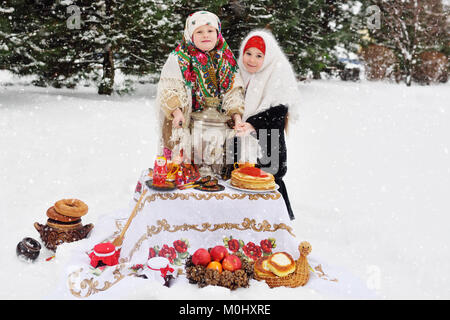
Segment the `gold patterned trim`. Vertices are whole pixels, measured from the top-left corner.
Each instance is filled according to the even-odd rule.
[[[327,274],[324,272],[321,264],[320,264],[313,268],[311,266],[309,267],[311,271],[317,275],[320,279],[325,280],[331,281],[334,282],[338,282],[338,279],[336,278],[332,278]]]
[[[200,225],[196,224],[188,224],[176,225],[172,226],[168,223],[166,219],[158,220],[156,226],[147,227],[147,235],[150,236],[160,233],[162,231],[170,232],[187,231],[192,230],[201,232],[212,231],[210,232],[216,231],[220,229],[229,230],[234,229],[242,231],[251,229],[252,231],[261,232],[274,232],[278,230],[285,230],[295,237],[292,231],[292,228],[287,225],[283,223],[271,225],[267,220],[263,220],[262,223],[256,223],[255,219],[244,218],[241,223],[226,223],[212,224],[207,222]]]
[[[107,290],[120,281],[126,277],[126,276],[121,273],[121,268],[124,266],[119,264],[113,272],[114,278],[114,282],[105,281],[102,288],[98,288],[100,282],[94,278],[86,279],[82,280],[80,284],[81,291],[76,291],[75,284],[72,279],[80,276],[80,274],[83,270],[83,268],[73,272],[68,276],[68,286],[70,291],[72,295],[78,298],[86,298],[90,296],[99,292]],[[83,295],[80,293],[87,288],[87,292]]]
[[[147,196],[140,206],[141,207],[145,206],[145,202],[150,202],[154,201],[158,198],[162,200],[187,200],[191,199],[198,200],[209,200],[213,198],[217,200],[231,199],[232,200],[242,200],[247,198],[250,200],[257,200],[261,199],[266,200],[277,200],[281,197],[281,193],[277,192],[273,193],[216,193],[177,193],[166,192],[162,193],[153,193]]]

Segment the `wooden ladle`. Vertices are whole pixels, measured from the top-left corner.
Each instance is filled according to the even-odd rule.
[[[125,234],[132,221],[135,217],[137,213],[137,209],[139,206],[147,191],[147,189],[145,188],[132,212],[125,225],[121,232],[112,242],[113,245],[117,248],[117,247],[121,247],[124,239]]]

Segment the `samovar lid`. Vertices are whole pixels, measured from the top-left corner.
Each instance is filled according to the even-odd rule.
[[[211,102],[207,100],[207,105],[204,110],[203,110],[199,112],[193,112],[192,111],[191,116],[194,120],[206,122],[221,123],[225,123],[229,120],[229,116],[228,116],[223,113],[218,111],[217,107],[218,107],[220,102],[218,98],[210,98],[211,100],[213,99],[215,100]]]

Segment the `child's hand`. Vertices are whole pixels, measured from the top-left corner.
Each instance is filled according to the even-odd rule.
[[[245,130],[244,125],[245,127],[245,123],[243,122],[239,122],[241,123],[235,124],[235,126],[233,127],[237,134],[238,133],[243,132]]]
[[[172,126],[174,128],[181,128],[185,121],[184,115],[183,115],[182,111],[178,108],[172,113],[173,117]]]
[[[236,135],[238,136],[242,135],[245,129],[245,124],[242,120],[241,115],[236,113],[236,114],[233,115],[234,127],[232,128],[236,131]]]
[[[235,125],[234,128],[235,130],[240,127],[241,127],[243,123],[242,120],[241,115],[237,113],[233,114],[233,118],[232,116]]]
[[[240,136],[245,136],[249,134],[254,131],[255,131],[254,127],[249,123],[248,122],[244,122],[235,130],[237,131],[236,135],[242,137]]]

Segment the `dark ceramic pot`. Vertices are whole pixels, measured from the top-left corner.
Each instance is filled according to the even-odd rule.
[[[32,238],[28,237],[27,237],[17,244],[16,251],[17,256],[24,259],[29,261],[33,261],[39,257],[41,247],[40,243],[36,240]]]

